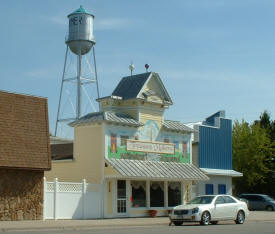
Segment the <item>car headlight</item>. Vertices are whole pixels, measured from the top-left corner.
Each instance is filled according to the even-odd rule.
[[[192,214],[197,213],[198,213],[199,209],[198,207],[192,209]]]

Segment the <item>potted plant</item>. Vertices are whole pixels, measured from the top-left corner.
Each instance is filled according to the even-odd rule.
[[[149,215],[152,217],[156,217],[157,213],[157,210],[149,210]]]

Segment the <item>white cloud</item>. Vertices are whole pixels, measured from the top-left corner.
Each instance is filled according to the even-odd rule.
[[[131,20],[127,19],[119,18],[107,18],[103,19],[98,19],[95,23],[95,29],[100,30],[114,30],[118,29],[127,28],[132,24]]]

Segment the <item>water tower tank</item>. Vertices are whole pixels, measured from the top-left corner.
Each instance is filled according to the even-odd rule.
[[[92,47],[95,43],[95,39],[93,33],[93,24],[94,16],[91,14],[87,13],[87,12],[81,5],[80,8],[68,15],[69,21],[69,31],[68,35],[66,39],[66,42],[70,49],[73,53],[77,54],[81,53],[81,55],[83,55],[89,52]]]

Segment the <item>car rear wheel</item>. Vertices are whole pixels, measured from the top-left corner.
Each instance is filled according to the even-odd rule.
[[[208,225],[210,223],[211,219],[210,213],[207,211],[206,211],[202,213],[200,224],[203,225]]]
[[[271,206],[267,206],[266,209],[268,211],[273,211],[273,207]]]
[[[211,221],[212,226],[213,225],[217,225],[218,223],[218,221]]]
[[[175,221],[173,222],[175,226],[180,226],[184,223],[181,221]]]
[[[237,224],[243,224],[245,220],[245,215],[243,211],[239,211],[237,214],[237,216],[235,222]]]

